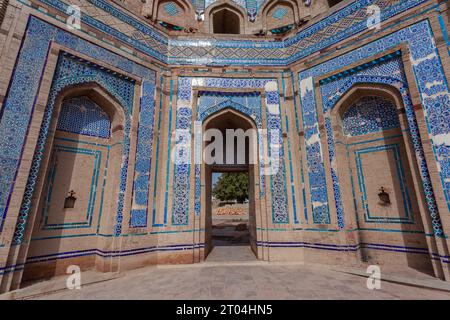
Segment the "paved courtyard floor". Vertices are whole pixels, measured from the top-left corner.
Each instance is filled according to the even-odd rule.
[[[179,299],[187,300],[196,299],[356,299],[450,299],[450,292],[429,289],[382,281],[380,290],[369,290],[366,285],[367,279],[363,277],[333,270],[329,267],[324,266],[281,263],[270,263],[258,261],[254,259],[246,261],[225,262],[215,256],[222,256],[217,251],[213,253],[212,258],[201,264],[169,266],[152,266],[136,270],[128,271],[111,280],[96,279],[101,282],[84,285],[80,290],[60,290],[56,292],[42,295],[35,295],[42,291],[63,287],[67,278],[61,277],[45,282],[37,283],[22,290],[22,295],[28,291],[29,298],[40,299]],[[240,247],[240,252],[234,251],[234,255],[251,258],[251,250],[247,247]],[[82,274],[82,282],[89,278],[92,282],[98,274],[89,271]],[[229,254],[230,249],[225,247],[220,249],[222,253]],[[108,277],[104,274],[100,274],[102,278]]]

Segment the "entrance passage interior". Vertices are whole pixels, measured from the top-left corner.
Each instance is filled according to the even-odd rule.
[[[239,16],[235,13],[227,9],[223,9],[216,12],[212,15],[213,19],[213,32],[216,34],[240,34],[240,23]]]
[[[249,180],[248,171],[235,171],[231,172],[212,172],[211,222],[212,251],[208,258],[208,261],[223,261],[228,260],[241,261],[254,260],[255,256],[251,249],[251,241],[249,211],[249,196],[248,192]]]
[[[205,145],[205,154],[211,153],[215,160],[209,164],[205,164],[205,241],[206,245],[205,252],[208,261],[239,261],[256,260],[257,256],[256,237],[255,186],[255,170],[257,166],[253,160],[257,139],[252,137],[247,129],[254,129],[254,125],[250,119],[236,111],[229,109],[212,116],[206,123],[205,130],[214,129],[216,133]],[[239,134],[230,139],[230,130],[247,134],[238,138]],[[218,138],[219,131],[224,139]],[[219,152],[224,155],[219,157]]]

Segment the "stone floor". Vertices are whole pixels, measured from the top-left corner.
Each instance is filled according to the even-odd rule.
[[[41,290],[39,286],[46,286],[47,291],[58,283],[61,289],[65,283],[65,276],[49,281],[35,284],[22,290],[21,297],[32,296],[34,291],[34,299],[180,299],[184,300],[197,299],[351,299],[450,299],[450,292],[441,291],[415,287],[383,281],[380,290],[368,290],[366,284],[367,278],[334,270],[326,266],[279,263],[270,263],[253,260],[249,247],[232,247],[239,248],[240,252],[234,251],[225,247],[216,247],[207,261],[201,264],[177,266],[153,266],[127,272],[114,279],[104,281],[107,277],[103,273],[100,282],[85,285],[79,290],[62,290],[53,293],[36,295]],[[235,257],[248,258],[251,260],[241,261],[225,262],[219,257],[223,254],[231,254]],[[82,274],[82,282],[89,278],[91,282],[98,274],[89,272]]]
[[[214,247],[225,246],[235,246],[248,245],[250,241],[250,236],[248,228],[248,215],[228,216],[221,216],[213,215],[212,220],[212,239]]]
[[[242,245],[240,246],[216,246],[207,257],[205,263],[208,265],[215,262],[222,262],[226,263],[226,262],[230,261],[230,257],[232,257],[232,261],[237,262],[244,262],[242,261],[252,262],[250,261],[258,262],[258,261],[255,255],[252,251],[249,245]]]

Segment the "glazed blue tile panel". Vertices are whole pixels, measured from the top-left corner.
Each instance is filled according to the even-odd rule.
[[[82,97],[71,98],[63,101],[58,119],[57,130],[78,134],[103,138],[110,138],[110,130],[111,124],[108,115],[94,102],[87,97],[82,96]]]
[[[227,107],[227,106],[232,107],[254,119],[257,126],[261,126],[261,98],[259,92],[252,92],[238,93],[203,91],[205,92],[200,92],[200,96],[198,104],[198,111],[197,118],[202,121],[210,115]]]
[[[330,117],[325,117],[325,125],[327,140],[328,149],[331,166],[330,168],[332,181],[333,193],[335,202],[337,218],[338,227],[341,229],[345,228],[344,213],[342,202],[342,196],[340,190],[338,177],[337,170],[335,149],[334,142],[334,137]]]
[[[92,3],[92,4],[132,26],[138,30],[139,35],[138,39],[132,38],[119,31],[118,30],[95,19],[90,16],[85,12],[81,15],[81,21],[86,24],[118,39],[123,42],[131,45],[138,50],[148,54],[153,57],[163,62],[167,62],[167,51],[168,39],[151,27],[140,22],[136,19],[128,15],[102,0],[87,0]],[[41,0],[39,1],[58,10],[66,14],[68,6],[65,2],[58,0]],[[150,37],[153,41],[151,43],[141,40],[142,36]]]
[[[376,97],[372,97],[368,96],[361,99],[347,110],[343,116],[343,131],[346,136],[357,136],[400,127],[397,111],[394,105],[389,101]]]
[[[176,47],[188,47],[197,48],[205,45],[203,40],[193,40],[169,39],[151,27],[143,23],[103,0],[88,0],[94,5],[127,24],[133,26],[137,31],[130,37],[119,31],[83,13],[82,20],[86,24],[110,35],[123,42],[131,45],[136,49],[164,62],[187,65],[196,64],[200,61],[211,64],[256,65],[286,65],[291,63],[367,29],[366,11],[364,8],[374,3],[378,4],[382,10],[381,14],[382,22],[398,14],[415,7],[428,0],[404,0],[394,4],[378,0],[362,0],[354,1],[327,17],[300,32],[294,36],[281,42],[267,41],[214,40],[208,41],[215,48],[228,48],[232,49],[243,48],[254,48],[267,50],[252,58],[227,57],[227,49],[220,56],[209,53],[205,56],[203,53],[207,51],[208,44],[204,50],[177,50]],[[256,14],[263,3],[262,0],[235,0],[247,9],[247,13],[251,21],[256,18]],[[322,41],[300,46],[297,43],[310,36],[321,32],[326,35],[333,34]],[[56,9],[66,14],[67,4],[59,0],[39,0],[43,3]],[[349,27],[349,15],[361,12],[356,18],[362,21]],[[203,1],[196,1],[194,6],[204,6]],[[328,28],[332,23],[342,22],[335,27]],[[334,34],[336,27],[343,30]]]
[[[192,99],[192,86],[198,86],[212,88],[223,88],[246,89],[264,88],[268,84],[277,82],[273,79],[252,79],[230,78],[186,78],[182,77],[178,79],[177,114],[176,126],[183,132],[177,134],[176,139],[177,145],[182,147],[181,150],[190,150]],[[261,127],[260,104],[259,95],[244,93],[232,94],[228,92],[220,93],[215,92],[200,98],[197,120],[202,121],[213,113],[230,106],[241,112],[250,116],[255,120],[257,127]],[[172,225],[184,225],[188,224],[190,206],[189,201],[190,188],[189,179],[191,168],[190,164],[174,164],[174,179],[172,213]],[[288,223],[289,219],[287,204],[286,186],[283,147],[275,150],[280,154],[280,165],[277,174],[270,176],[271,189],[273,205],[273,223]],[[197,164],[194,168],[194,172],[197,176],[195,185],[198,189],[193,193],[198,201],[194,201],[194,210],[197,215],[201,210],[199,185],[200,168]],[[267,128],[277,129],[278,137],[282,136],[281,120],[279,115],[267,118]],[[265,90],[271,102],[280,100],[272,90]],[[265,178],[262,173],[260,184],[260,190],[264,190]],[[279,103],[273,105],[279,110]],[[176,159],[182,155],[176,152]],[[187,144],[188,148],[182,148]],[[269,130],[269,140],[271,135]]]
[[[269,145],[268,150],[269,152],[270,164],[274,172],[270,175],[270,180],[272,203],[272,217],[273,223],[288,223],[287,201],[285,157],[283,145],[281,114],[279,97],[280,93],[277,91],[269,91],[266,87],[265,96],[266,94],[267,116],[268,141]]]
[[[426,121],[436,157],[439,162],[439,167],[442,184],[447,198],[447,204],[450,209],[448,186],[447,182],[450,174],[445,165],[448,161],[448,155],[444,152],[439,158],[436,151],[448,148],[448,128],[445,124],[450,123],[450,115],[444,111],[444,106],[450,105],[448,86],[433,38],[432,32],[428,21],[423,21],[395,32],[379,40],[375,41],[309,69],[299,73],[299,81],[330,73],[336,70],[390,49],[401,43],[406,43],[410,50],[414,74],[416,79],[426,116]],[[404,101],[410,131],[422,175],[422,182],[426,196],[429,212],[432,219],[435,234],[439,236],[443,235],[442,229],[427,166],[421,145],[421,141],[414,113],[407,88],[402,81],[402,69],[384,76],[374,75],[358,75],[349,77],[346,82],[336,93],[334,97],[327,97],[325,91],[321,89],[323,95],[324,113],[339,100],[340,96],[356,83],[365,83],[370,82],[390,84],[399,87]],[[306,92],[309,96],[302,92],[301,97],[303,103],[302,107],[309,112],[316,109],[316,103],[310,93]]]
[[[190,137],[191,117],[192,112],[191,99],[191,78],[179,78],[178,81],[177,108],[175,126],[175,161],[173,177],[173,192],[172,215],[172,225],[187,225],[189,217],[189,207],[190,183],[189,179],[190,173],[190,166],[188,156],[191,151]],[[181,159],[185,159],[184,163]]]
[[[29,213],[34,189],[38,177],[40,165],[45,149],[49,127],[51,122],[56,100],[61,90],[70,86],[86,83],[97,83],[110,92],[124,106],[125,118],[125,123],[123,145],[123,161],[121,169],[119,200],[118,198],[119,210],[123,210],[123,195],[125,191],[129,151],[130,112],[132,107],[132,102],[134,91],[134,83],[101,69],[74,58],[61,54],[58,61],[49,96],[47,105],[45,109],[36,147],[32,162],[32,166],[28,177],[24,196],[19,213],[19,221],[16,227],[14,238],[14,243],[21,243],[25,227],[25,223]]]
[[[273,13],[272,16],[273,18],[281,20],[288,12],[287,9],[280,7],[281,8],[277,8]]]
[[[369,83],[373,77],[389,77],[403,83],[407,83],[402,61],[401,58],[401,51],[395,52],[370,63],[362,66],[355,67],[353,73],[353,79],[359,78],[362,83],[367,79]],[[323,110],[325,112],[332,108],[346,91],[348,90],[348,87],[351,82],[349,75],[343,74],[335,79],[331,76],[331,82],[327,82],[320,87],[321,92],[323,99]]]
[[[34,98],[36,96],[40,83],[40,76],[44,67],[50,40],[56,33],[55,29],[48,25],[40,28],[31,28],[24,40],[21,51],[17,59],[17,64],[21,67],[15,70],[0,115],[0,162],[4,164],[0,178],[0,219],[0,231],[2,231],[9,204],[10,194],[14,185],[16,173],[22,154],[23,147],[31,115],[33,111],[35,103]]]
[[[107,0],[87,0],[96,6],[101,9],[115,17],[116,17],[139,30],[149,35],[156,40],[163,43],[167,43],[167,39],[165,35],[143,23],[129,15],[118,9],[114,6],[110,4]],[[56,1],[58,0],[51,0]]]
[[[315,96],[314,96],[312,79],[307,79],[300,83],[301,90],[301,107],[303,122],[306,156],[309,181],[309,189],[313,222],[316,224],[328,224],[331,222],[330,218],[326,177],[320,140],[320,135],[318,125],[318,120],[315,105]]]
[[[140,101],[141,107],[139,115],[138,136],[136,151],[135,173],[133,187],[133,200],[130,219],[130,227],[147,227],[148,213],[149,202],[148,204],[149,193],[153,145],[154,126],[155,106],[155,81],[144,81],[142,88],[142,95]]]
[[[337,21],[342,21],[342,31],[335,34],[331,37],[324,41],[320,41],[307,48],[303,48],[289,55],[290,51],[286,52],[288,56],[285,63],[292,63],[302,58],[306,57],[312,53],[332,45],[366,29],[367,29],[367,20],[365,15],[361,22],[351,26],[352,27],[346,27],[347,22],[345,18],[349,15],[373,4],[377,0],[361,0],[359,1],[355,1],[331,15],[299,33],[295,36],[286,40],[284,44],[287,48],[304,38],[325,30],[327,26]],[[379,4],[381,11],[381,21],[385,21],[390,18],[402,12],[426,2],[426,0],[405,0],[407,1],[402,1],[395,5],[384,7],[381,2]],[[334,30],[330,30],[330,32],[334,32]]]
[[[445,180],[445,195],[448,200],[450,197],[450,179],[449,175],[450,169],[450,146],[442,144],[437,146],[436,147],[436,155],[439,160],[440,158],[440,169]]]
[[[141,227],[145,227],[147,224],[147,217],[148,215],[147,210],[138,210],[136,209],[131,211],[130,224],[130,226],[134,228]]]
[[[260,65],[277,65],[281,66],[290,64],[308,56],[315,52],[337,43],[367,29],[366,7],[378,0],[361,0],[350,3],[345,7],[307,28],[301,31],[294,36],[283,41],[278,42],[264,41],[237,41],[223,40],[200,41],[169,39],[169,53],[168,60],[170,64],[190,64],[195,65],[199,64]],[[428,0],[404,0],[395,4],[391,4],[383,1],[377,1],[381,8],[381,20],[384,21],[400,13],[426,2]],[[262,48],[268,51],[251,58],[242,58],[238,57],[226,58],[227,54],[239,48],[254,48],[258,50]],[[332,36],[312,44],[306,43],[301,45],[297,44],[304,39],[313,35],[319,34],[325,34],[329,32]],[[181,50],[176,49],[176,47],[205,47],[205,49],[197,52],[208,52],[206,55],[199,54],[194,56],[191,49]],[[348,16],[360,11],[360,22],[348,27],[349,21]],[[222,52],[221,56],[210,54],[206,49],[211,46],[218,49],[225,49],[217,51]],[[338,26],[330,28],[330,24],[342,21]],[[335,34],[336,28],[343,29]],[[185,52],[190,52],[190,55],[186,55]]]
[[[212,114],[224,109],[229,108],[242,112],[255,120],[257,128],[261,129],[261,100],[259,92],[232,93],[228,92],[201,91],[198,104],[197,120],[202,122]],[[197,217],[201,212],[201,165],[195,165],[195,179],[196,183],[195,196],[195,203],[194,210]],[[264,186],[264,179],[260,179],[260,185]],[[264,167],[260,164],[260,173]],[[264,194],[262,190],[260,192]]]
[[[51,40],[92,58],[107,62],[128,73],[134,74],[152,83],[155,83],[155,72],[132,62],[107,50],[92,44],[69,33],[31,16],[29,20],[27,29],[11,82],[11,87],[6,96],[0,119],[0,133],[3,138],[0,142],[0,163],[5,164],[0,179],[0,215],[3,221],[8,209],[8,203],[21,155],[21,149],[25,139],[25,134],[30,121],[36,96],[47,54],[47,49]],[[59,77],[64,80],[55,85],[58,90],[52,91],[49,97],[49,106],[55,98],[56,93],[64,86],[89,82],[96,82],[100,84],[117,99],[124,108],[126,114],[130,115],[134,93],[134,83],[129,79],[120,77],[99,68],[94,65],[66,57],[58,66]],[[40,132],[36,151],[32,164],[16,228],[14,239],[14,243],[22,243],[23,233],[27,220],[30,202],[34,190],[35,178],[38,173],[44,145],[53,106],[49,107],[43,121]],[[128,164],[128,160],[126,156],[121,168],[121,181],[115,225],[115,235],[121,234],[123,214],[123,205]],[[129,143],[129,138],[125,135],[123,143],[123,153],[128,155]],[[128,119],[126,119],[125,132],[130,128]]]

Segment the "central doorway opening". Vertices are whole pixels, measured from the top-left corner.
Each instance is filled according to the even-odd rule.
[[[213,132],[204,143],[204,155],[212,155],[215,160],[204,164],[205,207],[205,258],[209,261],[244,261],[257,259],[256,203],[255,182],[257,178],[257,171],[258,165],[254,162],[257,157],[257,133],[256,126],[251,118],[233,109],[225,109],[209,117],[204,123],[205,132]],[[236,133],[231,139],[231,133]]]
[[[249,177],[248,170],[243,171],[235,170],[222,172],[216,171],[212,171],[211,216],[211,231],[212,251],[208,257],[208,261],[243,261],[256,260],[256,255],[251,249],[252,235],[250,231],[255,226],[254,218],[254,214],[250,215],[249,186],[250,181]]]
[[[241,172],[212,172],[212,231],[212,241],[213,247],[222,246],[235,246],[250,245],[249,220],[248,184],[249,184],[248,172],[245,171]]]

